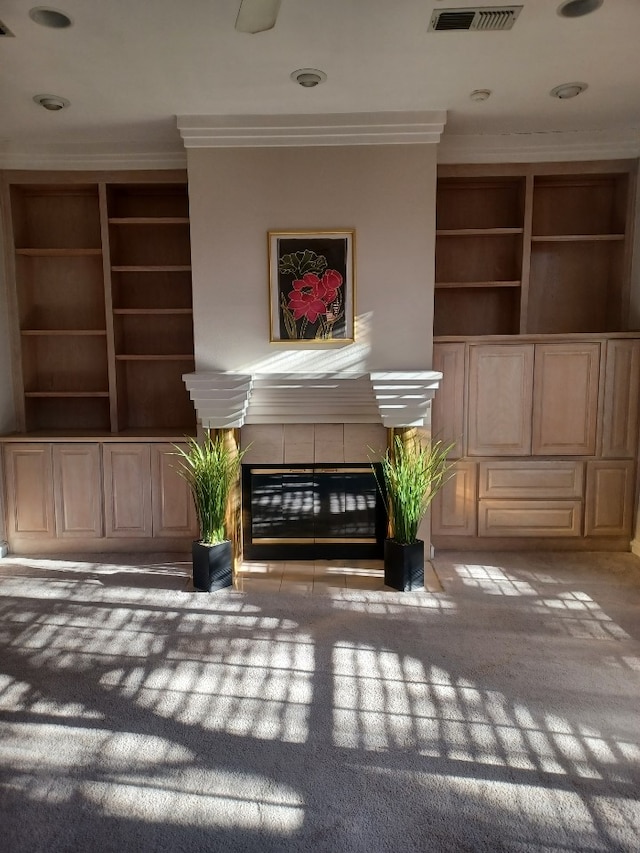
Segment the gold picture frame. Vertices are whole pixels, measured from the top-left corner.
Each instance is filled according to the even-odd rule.
[[[341,345],[354,343],[355,296],[355,229],[337,229],[322,231],[294,230],[290,231],[268,231],[270,322],[270,342],[292,345]]]

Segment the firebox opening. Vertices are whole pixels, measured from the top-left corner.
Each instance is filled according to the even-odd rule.
[[[376,482],[376,476],[381,481],[380,465],[376,465],[376,475],[369,465],[336,464],[332,465],[243,465],[243,545],[245,558],[250,560],[382,559],[387,526],[387,515]]]

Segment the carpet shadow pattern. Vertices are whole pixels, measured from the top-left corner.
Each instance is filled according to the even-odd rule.
[[[640,637],[638,633],[639,563],[632,557],[608,574],[586,555],[581,570],[520,563],[517,556],[471,562],[466,554],[435,562],[446,591],[442,595],[338,591],[324,597],[226,592],[212,596],[173,590],[126,589],[47,578],[4,577],[0,579],[0,815],[4,848],[11,853],[73,851],[230,851],[352,853],[395,851],[486,851],[490,853],[637,851],[640,834]]]

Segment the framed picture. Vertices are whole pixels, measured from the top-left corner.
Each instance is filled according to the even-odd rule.
[[[355,285],[354,278],[354,230],[337,230],[332,231],[293,231],[268,233],[269,262],[271,342],[285,342],[291,344],[330,343],[341,344],[354,342]]]

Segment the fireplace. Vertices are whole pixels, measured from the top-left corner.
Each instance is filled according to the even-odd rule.
[[[251,560],[382,559],[387,526],[386,512],[376,484],[376,477],[370,465],[337,464],[333,465],[244,465],[242,476],[243,498],[243,546],[245,558]],[[380,477],[379,465],[376,474]]]

